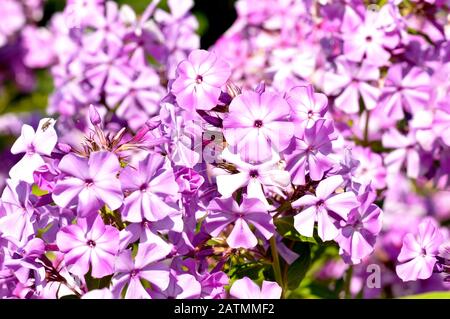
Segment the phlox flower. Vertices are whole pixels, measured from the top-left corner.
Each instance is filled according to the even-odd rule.
[[[317,120],[323,118],[327,110],[328,98],[323,94],[314,92],[314,89],[312,85],[307,85],[305,86],[298,86],[293,88],[288,92],[287,92],[285,97],[292,110],[292,118],[294,122],[299,124],[299,128],[296,127],[295,132],[295,136],[302,137],[303,133],[306,128],[311,128]]]
[[[351,6],[346,6],[342,24],[343,39],[344,41],[343,48],[344,54],[350,61],[359,62],[364,59],[372,64],[381,66],[386,64],[391,56],[386,48],[393,48],[397,43],[399,39],[395,36],[388,36],[383,29],[381,21],[382,16],[375,12],[368,10],[365,12],[364,16],[360,16]]]
[[[133,259],[131,250],[124,250],[117,259],[115,266],[115,274],[112,279],[112,293],[116,298],[121,296],[126,285],[125,299],[151,299],[150,294],[142,284],[141,280],[145,280],[164,291],[168,286],[170,281],[170,273],[168,265],[160,261],[167,256],[171,250],[171,246],[161,241],[157,242],[150,242],[139,244],[137,255]]]
[[[137,130],[145,124],[149,116],[154,116],[160,111],[159,103],[164,91],[159,84],[159,78],[155,71],[149,68],[142,67],[142,71],[135,76],[117,68],[112,70],[105,85],[106,99],[107,104],[112,108],[117,107],[116,115],[128,121],[129,125],[133,130]]]
[[[308,172],[311,179],[315,181],[321,180],[326,171],[332,168],[334,161],[326,156],[332,152],[332,136],[334,129],[331,121],[322,119],[315,122],[312,127],[306,128],[302,138],[295,138],[292,149],[291,146],[285,153],[285,158],[287,163],[286,168],[291,175],[292,183],[298,185],[305,185],[305,177]]]
[[[170,271],[170,281],[169,285],[166,290],[162,291],[158,291],[152,290],[150,293],[151,297],[155,299],[192,299],[199,298],[201,293],[202,288],[200,283],[196,279],[193,275],[186,273],[179,273],[172,268]]]
[[[33,272],[35,283],[35,285],[39,285],[45,279],[45,272],[40,258],[45,252],[45,244],[40,238],[34,238],[29,241],[22,242],[13,240],[8,243],[8,248],[7,252],[11,254],[6,256],[2,264],[6,269],[10,270],[20,283],[27,284]]]
[[[403,119],[405,115],[404,110],[410,113],[416,112],[424,108],[428,105],[430,97],[430,78],[428,74],[419,67],[406,68],[401,64],[396,64],[389,68],[380,99],[380,105],[386,115],[397,120]]]
[[[397,260],[401,263],[396,268],[397,275],[404,281],[410,281],[420,279],[427,279],[432,275],[434,267],[436,263],[436,257],[439,252],[439,246],[444,242],[444,237],[435,221],[430,218],[426,218],[419,224],[417,234],[407,233],[403,239],[403,245]]]
[[[358,183],[365,185],[371,184],[370,185],[377,189],[381,189],[386,187],[386,170],[383,164],[383,158],[378,153],[372,152],[370,148],[366,147],[354,146],[351,151],[353,157],[358,161],[358,165],[352,174],[352,180]]]
[[[229,112],[223,121],[223,132],[226,139],[229,144],[237,149],[243,160],[250,162],[262,162],[269,159],[272,155],[272,150],[280,152],[287,148],[294,134],[294,124],[289,120],[290,112],[289,104],[283,98],[276,94],[267,92],[260,94],[251,91],[245,92],[233,99],[229,107]]]
[[[79,218],[75,224],[64,227],[57,233],[56,243],[60,251],[64,253],[64,260],[70,271],[79,276],[83,276],[89,271],[90,266],[92,276],[96,278],[100,278],[114,273],[114,263],[119,247],[119,231],[114,227],[104,224],[100,214],[99,216],[87,219],[83,218]]]
[[[205,226],[208,233],[216,238],[229,224],[234,223],[233,229],[227,238],[227,242],[231,248],[254,248],[257,244],[257,238],[250,229],[249,224],[252,224],[265,239],[270,239],[275,231],[271,215],[267,211],[266,207],[260,200],[253,198],[249,198],[244,195],[241,206],[232,197],[223,199],[216,199],[210,203],[207,209],[209,213],[207,217]]]
[[[273,186],[282,189],[290,185],[290,177],[288,172],[280,168],[279,164],[280,160],[278,155],[274,154],[271,160],[260,164],[253,165],[241,160],[239,155],[233,154],[227,148],[222,151],[220,158],[228,163],[235,165],[238,172],[234,174],[224,174],[216,176],[217,187],[220,194],[225,197],[231,197],[234,192],[243,187],[246,187],[247,196],[253,198],[257,198],[268,206],[269,206],[263,189]]]
[[[280,299],[282,291],[281,287],[277,283],[264,280],[260,288],[254,281],[247,277],[243,278],[235,281],[230,289],[230,296],[239,299]]]
[[[373,252],[376,238],[381,229],[382,223],[382,210],[372,202],[376,199],[376,193],[370,189],[370,186],[366,187],[362,186],[357,199],[361,204],[359,207],[355,208],[350,211],[346,220],[341,222],[341,227],[339,235],[335,239],[339,245],[344,255],[349,257],[353,263],[359,263],[364,258]]]
[[[11,153],[16,154],[25,153],[22,159],[12,167],[9,173],[10,177],[13,179],[24,181],[30,184],[34,182],[33,172],[45,164],[45,162],[42,156],[50,156],[57,142],[58,137],[54,128],[55,120],[48,118],[40,120],[36,133],[30,125],[23,125],[20,137],[16,140],[11,149]]]
[[[7,180],[5,188],[0,199],[0,234],[5,238],[13,238],[20,241],[26,240],[34,234],[35,230],[33,224],[36,220],[35,209],[33,202],[37,201],[31,193],[31,187],[28,183],[11,180]]]
[[[112,210],[119,208],[122,204],[123,200],[123,193],[117,175],[120,169],[120,164],[117,156],[110,152],[105,151],[91,152],[89,159],[79,157],[71,153],[63,157],[58,167],[60,171],[64,174],[63,178],[57,182],[52,195],[53,199],[57,205],[64,208],[76,205],[77,214],[81,217],[86,217],[93,214],[105,204]]]
[[[187,110],[193,110],[197,109],[204,110],[210,110],[218,104],[221,92],[221,88],[227,81],[231,73],[231,69],[227,63],[219,58],[215,53],[202,50],[194,50],[189,55],[188,59],[183,61],[178,65],[177,72],[177,79],[173,82],[171,90],[176,97],[176,100],[179,106]]]
[[[398,130],[393,128],[384,134],[383,133],[382,142],[384,147],[393,148],[394,150],[385,156],[384,162],[387,167],[388,172],[396,173],[400,171],[404,164],[406,164],[406,173],[409,178],[418,178],[422,167],[425,163],[421,158],[420,149],[418,146],[413,132],[409,132],[406,136],[401,134]]]
[[[124,220],[136,223],[144,220],[153,221],[160,220],[170,215],[175,209],[168,204],[169,199],[177,195],[179,188],[174,176],[173,171],[167,158],[155,153],[149,155],[144,159],[138,163],[136,168],[129,166],[125,167],[121,173],[120,178],[123,191],[129,195],[125,198],[122,213]]]
[[[302,235],[312,237],[316,220],[318,224],[318,234],[321,239],[325,241],[335,239],[339,232],[334,222],[340,218],[346,220],[350,211],[354,208],[360,205],[354,193],[350,191],[346,191],[335,194],[336,190],[343,184],[344,180],[339,174],[322,180],[318,185],[316,189],[316,195],[308,194],[292,202],[292,207],[297,208],[302,206],[302,210],[294,217],[294,228]]]
[[[360,65],[354,62],[346,60],[342,57],[336,58],[336,66],[335,70],[325,72],[323,80],[323,84],[324,92],[329,95],[338,95],[334,102],[336,107],[346,113],[351,114],[359,113],[360,107],[359,99],[362,98],[366,109],[371,110],[375,108],[380,94],[380,90],[377,85],[380,74],[378,67],[372,65],[365,61]]]

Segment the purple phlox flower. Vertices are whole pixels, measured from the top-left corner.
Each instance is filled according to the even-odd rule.
[[[285,97],[292,110],[292,117],[293,121],[299,124],[299,128],[296,127],[295,134],[298,137],[302,137],[303,133],[306,128],[311,128],[317,120],[323,118],[327,110],[328,99],[323,93],[315,93],[312,85],[308,85],[306,86],[298,86],[293,88],[288,92],[287,92]]]
[[[84,35],[83,40],[84,47],[93,52],[99,51],[104,43],[121,43],[126,31],[125,26],[120,22],[119,8],[118,4],[112,1],[106,1],[103,14],[97,14],[88,22],[93,29],[93,32]]]
[[[214,52],[210,52],[203,50],[193,50],[190,54],[187,60],[182,61],[178,66],[177,71],[177,79],[173,82],[171,90],[176,97],[177,102],[179,106],[187,110],[193,110],[197,109],[206,110],[210,110],[218,104],[221,92],[221,88],[227,81],[231,73],[231,69],[227,63],[219,58]]]
[[[153,116],[158,114],[160,107],[159,102],[163,95],[163,90],[159,83],[159,78],[155,71],[149,68],[141,68],[141,72],[136,76],[129,74],[118,69],[112,70],[109,76],[105,87],[106,97],[106,101],[109,106],[113,108],[118,105],[116,115],[120,118],[126,119],[133,130],[136,130],[145,124],[149,116]]]
[[[28,282],[32,271],[34,274],[35,285],[38,285],[45,279],[45,271],[42,263],[39,259],[45,252],[45,244],[40,238],[34,238],[24,244],[19,242],[10,242],[8,250],[10,254],[3,263],[3,266],[10,270],[20,283],[25,284]]]
[[[109,43],[104,48],[94,52],[86,51],[82,51],[79,58],[85,67],[85,76],[88,81],[93,87],[92,89],[101,92],[110,76],[114,75],[117,79],[119,76],[124,76],[128,78],[131,71],[129,66],[127,65],[128,59],[127,55],[124,53],[122,43]]]
[[[13,238],[20,241],[25,241],[35,233],[34,224],[36,219],[34,203],[36,199],[31,193],[31,187],[28,183],[12,180],[7,180],[6,185],[0,200],[0,234],[5,238]]]
[[[79,218],[75,224],[64,227],[58,232],[57,236],[56,243],[60,251],[64,253],[64,261],[70,272],[82,277],[91,269],[92,276],[96,278],[100,278],[114,273],[114,264],[119,247],[119,232],[116,228],[104,224],[100,215],[89,218]]]
[[[200,297],[202,289],[201,285],[193,275],[186,273],[179,273],[171,268],[170,273],[170,282],[166,290],[162,291],[158,291],[154,290],[149,293],[153,299],[197,299]]]
[[[64,16],[67,24],[69,24],[70,28],[81,28],[87,26],[91,26],[96,19],[99,19],[103,12],[105,4],[105,0],[69,0],[64,10]]]
[[[222,271],[208,271],[206,266],[202,268],[200,261],[190,258],[182,261],[182,263],[173,263],[171,267],[176,269],[180,272],[185,272],[185,268],[187,268],[187,273],[192,274],[201,285],[201,294],[200,298],[205,299],[222,299],[226,297],[226,293],[225,288],[229,283],[229,277]]]
[[[404,281],[410,281],[420,279],[427,279],[432,275],[434,267],[436,263],[436,255],[438,254],[439,246],[443,243],[444,239],[439,227],[434,220],[430,218],[426,218],[419,224],[417,234],[409,233],[403,238],[403,245],[398,258],[400,264],[396,266],[396,274]]]
[[[382,66],[386,65],[391,55],[387,49],[396,47],[399,39],[397,35],[388,36],[383,29],[380,21],[383,16],[379,16],[377,12],[366,10],[364,17],[360,16],[351,6],[346,6],[345,13],[343,18],[341,30],[343,34],[342,37],[344,41],[343,48],[344,54],[350,61],[359,62],[365,60],[374,65]]]
[[[268,207],[271,207],[267,201],[265,193],[269,187],[284,189],[290,185],[290,178],[289,173],[282,168],[280,164],[280,159],[278,154],[274,153],[269,161],[259,164],[254,165],[243,161],[238,154],[232,154],[228,148],[225,148],[221,154],[220,157],[228,163],[235,165],[238,172],[234,174],[225,174],[216,176],[216,180],[218,191],[223,197],[231,197],[234,192],[243,187],[246,187],[247,196],[251,198],[257,198],[261,201]]]
[[[271,215],[267,211],[266,206],[259,199],[253,198],[249,198],[244,195],[241,206],[232,197],[223,199],[216,199],[206,208],[210,212],[206,219],[206,229],[213,237],[217,237],[229,224],[234,223],[233,229],[227,238],[227,242],[231,248],[252,248],[256,246],[258,242],[256,237],[250,229],[249,224],[253,224],[263,238],[267,240],[271,238],[275,231]]]
[[[175,208],[168,203],[175,202],[179,188],[170,165],[170,161],[163,156],[156,153],[149,155],[143,160],[138,163],[136,169],[130,166],[125,167],[121,173],[120,178],[123,191],[129,195],[125,198],[124,205],[122,209],[122,215],[125,220],[132,222],[140,222],[144,219],[151,221],[155,221],[160,220],[173,213]]]
[[[290,107],[286,100],[276,94],[267,92],[260,94],[251,91],[247,91],[234,98],[229,107],[229,112],[223,122],[223,132],[228,143],[236,148],[242,159],[248,162],[261,162],[271,158],[272,150],[279,152],[285,150],[289,145],[294,134],[294,124],[289,121],[290,111]]]
[[[348,61],[341,57],[336,59],[336,67],[335,71],[328,71],[324,74],[323,83],[324,92],[328,95],[338,95],[334,102],[335,106],[346,113],[351,114],[359,113],[360,108],[359,99],[362,98],[366,109],[371,110],[376,107],[380,92],[377,82],[380,75],[379,69],[375,66],[364,62],[360,65],[354,62]]]
[[[150,299],[151,297],[149,293],[140,280],[144,280],[164,291],[168,287],[170,280],[170,275],[169,266],[162,261],[171,251],[171,246],[167,244],[148,242],[139,244],[138,252],[133,261],[132,255],[130,250],[126,250],[121,253],[117,259],[115,267],[115,274],[112,279],[112,289],[113,295],[117,298],[119,298],[127,284],[127,288],[124,297],[126,299]]]
[[[428,74],[419,67],[406,68],[401,64],[396,64],[389,68],[380,99],[380,105],[383,109],[386,115],[395,119],[400,120],[404,118],[404,110],[410,113],[413,113],[424,108],[429,104],[431,87],[430,86],[430,78]]]
[[[316,120],[312,127],[306,128],[302,138],[295,138],[292,147],[285,151],[286,169],[291,175],[292,183],[298,185],[305,185],[305,176],[307,172],[312,180],[317,181],[322,179],[326,171],[333,167],[334,161],[328,156],[332,151],[332,140],[334,140],[334,128],[331,120]]]
[[[310,78],[313,74],[315,70],[317,57],[318,56],[317,47],[310,43],[304,43],[294,47],[280,47],[282,48],[275,47],[270,56],[270,67],[267,68],[266,72],[274,72],[274,82],[282,82],[291,79],[295,79],[298,77],[306,79]]]
[[[162,41],[166,50],[172,54],[165,54],[165,59],[167,67],[167,74],[168,78],[175,78],[177,68],[180,62],[184,60],[188,57],[188,53],[200,47],[200,38],[196,31],[198,30],[199,24],[195,16],[189,13],[190,8],[192,8],[194,4],[192,0],[171,0],[167,2],[170,9],[170,14],[163,10],[156,10],[154,17],[155,20],[161,28],[162,34]]]
[[[374,188],[379,189],[383,189],[386,185],[386,170],[383,164],[383,158],[379,154],[372,152],[370,148],[357,146],[352,147],[352,155],[359,163],[352,175],[352,181],[365,185],[371,184]]]
[[[260,288],[254,281],[247,277],[236,280],[233,284],[230,289],[230,296],[239,299],[280,299],[282,291],[281,287],[275,282],[265,281],[264,279]]]
[[[34,182],[33,172],[40,167],[45,164],[43,156],[50,156],[57,142],[58,137],[54,128],[55,120],[50,118],[44,118],[39,123],[39,125],[36,131],[30,126],[26,124],[22,126],[22,131],[20,137],[16,140],[11,149],[11,153],[16,154],[25,153],[22,159],[13,166],[10,171],[10,178],[24,181],[30,184]]]
[[[424,150],[428,152],[432,152],[435,143],[439,136],[438,129],[439,125],[436,125],[435,120],[440,119],[445,120],[445,115],[441,114],[437,114],[437,109],[430,109],[421,109],[415,112],[414,112],[412,120],[410,120],[409,124],[410,130],[415,131],[415,136],[417,141]]]
[[[58,167],[65,177],[58,181],[54,189],[52,196],[56,204],[61,207],[69,207],[76,204],[77,213],[81,217],[86,217],[95,213],[105,204],[112,210],[118,209],[122,205],[123,199],[123,195],[120,183],[117,177],[120,168],[120,164],[117,156],[112,153],[105,151],[100,151],[91,153],[89,159],[84,158],[71,154],[64,156]]]
[[[79,108],[84,109],[88,105],[95,102],[99,99],[99,94],[98,90],[92,89],[92,86],[86,78],[85,70],[86,68],[80,59],[74,59],[64,64],[55,65],[52,69],[52,73],[54,80],[55,90],[50,97],[48,111],[50,113],[58,113],[62,115],[69,116],[78,115]]]
[[[395,149],[385,156],[384,162],[387,167],[388,172],[392,172],[395,173],[400,171],[404,163],[406,163],[406,172],[408,177],[413,178],[419,177],[421,169],[425,165],[421,156],[420,149],[418,146],[413,132],[409,132],[406,136],[401,134],[398,130],[392,128],[383,135],[382,142],[384,147]]]
[[[335,225],[335,221],[341,219],[346,220],[350,211],[360,205],[354,193],[350,191],[343,191],[335,193],[344,181],[341,175],[336,175],[322,180],[318,185],[316,189],[316,195],[306,194],[292,203],[292,207],[297,208],[302,207],[302,210],[294,218],[294,227],[300,234],[312,238],[314,229],[314,224],[317,220],[318,226],[318,234],[321,239],[326,241],[335,239],[339,232]]]
[[[120,232],[120,236],[121,244],[120,242],[121,249],[125,249],[130,243],[133,243],[139,240],[139,242],[144,243],[149,241],[153,242],[159,240],[159,233],[165,234],[169,231],[169,238],[171,233],[182,233],[184,224],[183,216],[181,211],[176,211],[174,210],[171,214],[160,220],[153,222],[144,219],[141,223],[131,223],[124,229]]]
[[[359,165],[359,161],[354,158],[352,154],[352,148],[350,147],[344,146],[342,153],[343,153],[341,158],[339,161],[339,167],[338,174],[343,176],[345,180],[346,179],[351,179]]]
[[[350,211],[346,220],[341,222],[341,227],[339,235],[335,239],[337,243],[338,243],[343,254],[348,256],[351,261],[356,264],[361,262],[361,260],[373,252],[376,238],[380,231],[382,226],[382,212],[380,208],[373,203],[376,198],[376,192],[370,189],[370,185],[361,187],[357,198],[361,205],[357,208],[355,208]]]

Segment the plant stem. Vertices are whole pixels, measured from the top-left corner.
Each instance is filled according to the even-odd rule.
[[[364,144],[366,147],[369,143],[369,125],[370,115],[370,111],[366,111],[366,116],[364,129],[363,136],[364,140]]]
[[[282,276],[279,257],[278,252],[276,245],[276,241],[275,236],[272,236],[270,240],[270,245],[272,257],[272,265],[277,283],[279,284],[282,289],[282,293],[281,298],[284,299],[285,289],[283,281]]]
[[[346,273],[344,284],[345,299],[351,299],[351,290],[350,292],[351,281],[353,273],[353,265],[350,265]]]

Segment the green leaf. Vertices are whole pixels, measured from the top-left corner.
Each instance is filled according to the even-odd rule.
[[[305,276],[310,266],[311,262],[311,252],[310,243],[299,242],[294,245],[294,251],[298,252],[299,256],[295,262],[289,266],[288,273],[287,272],[288,278],[288,288],[292,290],[298,287]]]
[[[245,277],[249,277],[250,279],[257,280],[261,278],[262,277],[262,273],[266,267],[268,266],[258,262],[249,262],[251,263],[239,264],[233,265],[231,270],[229,273],[230,278],[235,279],[239,279]]]
[[[439,291],[435,292],[431,292],[413,295],[405,296],[398,299],[450,299],[450,291]]]
[[[40,189],[38,185],[34,184],[33,183],[32,190],[32,194],[39,197],[45,195],[49,193],[48,191]]]
[[[275,223],[278,233],[283,237],[294,241],[301,242],[305,242],[314,244],[318,244],[315,238],[311,237],[307,237],[300,234],[296,230],[293,225],[294,221],[293,217],[284,217],[286,218],[281,218],[276,220]]]

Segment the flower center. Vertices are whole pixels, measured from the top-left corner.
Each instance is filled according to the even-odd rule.
[[[89,178],[87,179],[85,179],[85,183],[86,187],[90,187],[93,186],[94,182],[93,179]]]
[[[317,207],[321,207],[324,206],[325,203],[324,200],[320,199],[322,200],[319,200],[316,204]]]
[[[89,240],[88,239],[87,244],[90,248],[94,248],[96,245],[95,241],[91,240]]]
[[[426,256],[427,254],[427,253],[425,249],[426,248],[422,248],[421,250],[421,254],[422,256]]]
[[[197,75],[196,78],[196,82],[197,84],[201,84],[203,81],[203,77],[201,75]]]
[[[366,42],[372,42],[373,39],[372,36],[368,35],[367,37],[366,35]]]
[[[26,152],[27,154],[31,155],[35,153],[36,152],[35,147],[33,144],[29,144],[31,145],[28,145]]]
[[[249,173],[250,177],[253,178],[257,178],[259,175],[257,170],[251,170]]]
[[[139,269],[134,269],[130,272],[130,276],[132,277],[136,277],[139,273]]]
[[[308,118],[312,118],[314,114],[312,110],[309,110],[307,114],[308,116]]]
[[[261,128],[263,126],[263,122],[260,120],[255,120],[254,125],[254,127],[259,128]]]
[[[142,192],[146,192],[148,189],[148,184],[145,183],[140,186],[140,191]]]

